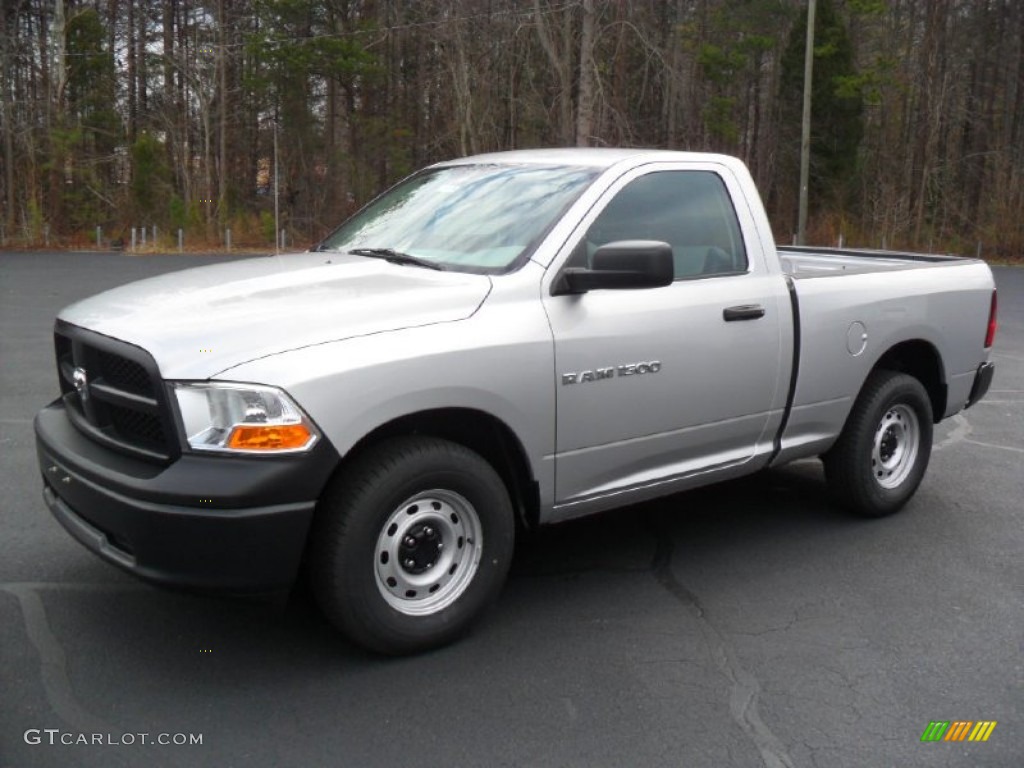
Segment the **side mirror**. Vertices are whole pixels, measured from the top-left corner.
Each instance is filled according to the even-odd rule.
[[[593,255],[591,268],[566,268],[553,288],[552,295],[578,294],[597,289],[635,289],[660,287],[671,284],[674,279],[674,264],[671,246],[664,242],[639,240],[613,242],[600,247]]]

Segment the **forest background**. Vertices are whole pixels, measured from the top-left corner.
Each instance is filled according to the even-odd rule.
[[[125,240],[132,227],[156,228],[159,243],[173,244],[180,229],[190,246],[218,246],[231,228],[236,245],[274,244],[274,148],[276,142],[280,220],[293,244],[313,243],[386,186],[430,162],[491,150],[548,146],[639,146],[726,152],[746,161],[767,203],[777,240],[791,243],[797,220],[800,130],[807,3],[793,0],[3,0],[0,16],[0,242],[9,247],[95,245]],[[1013,260],[1024,253],[1024,5],[1014,0],[817,0],[808,242],[957,252]]]

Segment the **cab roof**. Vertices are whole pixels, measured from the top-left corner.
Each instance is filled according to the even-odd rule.
[[[625,161],[631,161],[633,165],[648,162],[682,161],[699,162],[723,162],[730,164],[737,162],[735,158],[717,154],[644,148],[582,148],[570,147],[517,150],[480,154],[438,163],[434,167],[487,164],[503,165],[526,164],[576,166],[604,169]]]

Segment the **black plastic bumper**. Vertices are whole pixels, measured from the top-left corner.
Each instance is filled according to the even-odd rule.
[[[169,465],[160,466],[118,454],[86,438],[71,424],[59,400],[39,412],[35,421],[37,452],[44,482],[43,498],[59,522],[82,544],[110,562],[142,578],[172,586],[234,592],[273,592],[289,588],[297,573],[317,498],[338,461],[337,453],[323,437],[308,455],[283,457],[243,457],[185,454]]]
[[[983,398],[990,388],[993,379],[995,367],[993,363],[987,362],[978,367],[974,382],[965,408],[969,408]]]

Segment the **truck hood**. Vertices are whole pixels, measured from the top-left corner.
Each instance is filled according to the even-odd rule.
[[[141,347],[153,355],[165,379],[204,379],[250,360],[297,348],[387,331],[466,319],[479,307],[491,288],[488,276],[431,270],[362,257],[332,253],[311,253],[244,260],[181,271],[124,285],[68,306],[58,315],[61,320]]]

